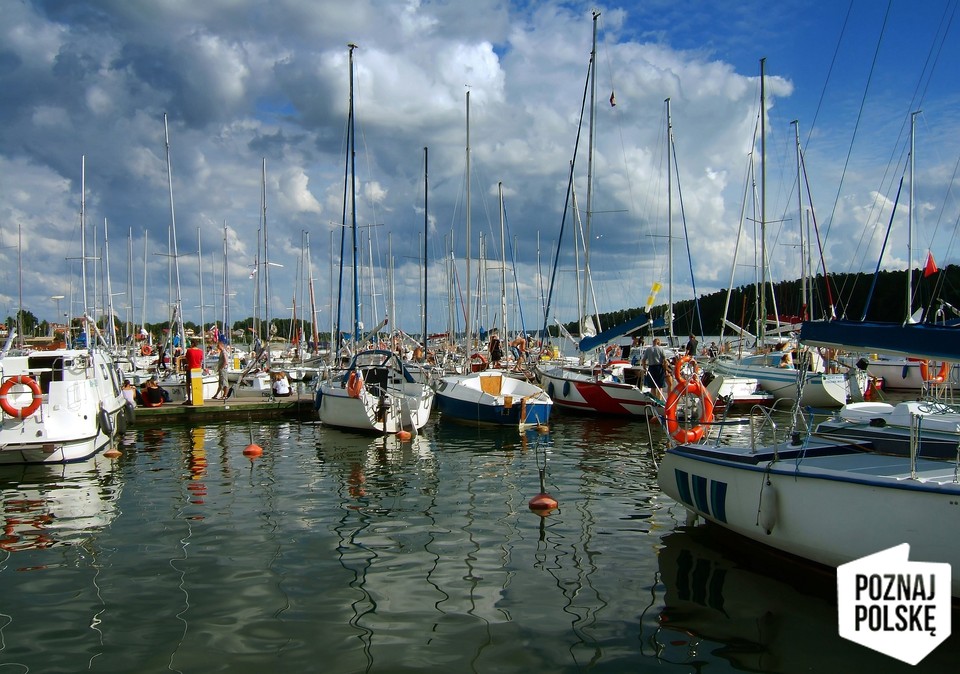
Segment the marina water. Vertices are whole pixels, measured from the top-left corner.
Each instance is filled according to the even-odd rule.
[[[838,637],[833,573],[799,564],[704,529],[685,527],[685,512],[657,490],[655,460],[667,441],[656,427],[650,452],[645,424],[557,415],[548,433],[481,430],[433,421],[410,442],[342,433],[311,422],[235,422],[199,427],[139,428],[126,433],[119,457],[63,466],[0,468],[4,531],[0,537],[0,672],[525,672],[747,671],[766,672],[947,671],[955,666],[960,644],[954,636],[917,667],[908,667]],[[540,490],[540,469],[560,508],[543,519],[526,506]],[[251,438],[265,453],[251,462],[242,453]]]

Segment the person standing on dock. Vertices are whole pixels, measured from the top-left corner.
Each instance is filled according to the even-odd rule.
[[[217,341],[217,362],[218,388],[213,398],[215,400],[221,399],[225,400],[228,396],[229,389],[228,378],[228,359],[225,347],[223,342]]]
[[[204,356],[204,351],[193,342],[186,350],[184,357],[186,377],[185,400],[183,404],[193,404],[192,375],[193,370],[201,368]]]

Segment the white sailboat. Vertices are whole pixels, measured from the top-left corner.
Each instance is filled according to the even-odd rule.
[[[850,367],[844,374],[826,372],[823,360],[817,353],[807,352],[796,366],[788,368],[781,365],[782,352],[771,349],[765,344],[766,332],[766,261],[766,185],[765,130],[766,110],[764,65],[766,60],[761,58],[760,83],[761,195],[760,202],[760,292],[757,345],[758,352],[737,358],[725,356],[716,359],[710,367],[713,373],[726,377],[738,377],[756,379],[762,389],[773,395],[776,400],[798,401],[798,405],[822,408],[843,406],[851,395],[860,400],[867,382],[866,376],[858,374],[859,370]]]
[[[434,399],[434,392],[427,384],[416,381],[397,355],[389,351],[375,349],[356,352],[347,368],[336,373],[331,372],[317,385],[315,405],[321,422],[326,425],[354,430],[390,434],[422,428],[428,422]],[[353,65],[353,55],[356,45],[351,43],[349,47],[349,70],[348,153],[350,168],[351,233],[353,240],[353,341],[359,343],[361,334],[358,280],[355,153]]]
[[[523,379],[513,377],[501,370],[483,370],[441,377],[436,386],[436,398],[442,417],[464,423],[494,426],[511,426],[520,429],[547,423],[553,403],[549,395],[539,386]],[[470,147],[469,134],[469,90],[466,95],[467,115],[467,184],[466,189],[468,209],[466,217],[468,242],[471,236],[469,205],[470,201],[469,166]],[[501,280],[501,314],[504,320],[504,336],[508,335],[506,324],[505,275],[502,267]],[[504,257],[503,191],[501,182],[498,187],[499,195],[501,234],[501,256]],[[472,304],[469,284],[467,290],[467,305]],[[472,339],[468,323],[467,344]],[[471,261],[468,253],[466,262],[469,270]]]

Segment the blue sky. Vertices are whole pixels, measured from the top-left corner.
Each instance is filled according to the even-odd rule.
[[[86,156],[87,242],[103,257],[103,219],[109,226],[111,283],[120,316],[159,322],[168,316],[166,240],[170,222],[163,141],[163,113],[169,115],[183,303],[187,319],[200,320],[198,237],[203,255],[203,305],[220,306],[223,225],[227,225],[232,320],[252,314],[253,283],[249,278],[260,228],[260,166],[265,157],[271,262],[270,316],[286,316],[304,296],[300,258],[304,231],[310,233],[314,283],[323,325],[330,319],[331,266],[335,266],[342,209],[348,42],[356,42],[359,222],[383,224],[364,233],[365,278],[364,321],[369,324],[391,310],[393,324],[414,332],[420,323],[418,237],[423,225],[422,147],[430,147],[430,278],[431,330],[447,328],[447,258],[464,256],[465,91],[470,85],[473,253],[483,232],[490,258],[499,251],[496,185],[502,180],[526,327],[533,326],[558,233],[590,47],[591,9],[599,8],[597,147],[591,251],[599,311],[644,305],[651,283],[668,281],[663,99],[670,97],[681,195],[675,178],[673,297],[727,287],[742,216],[746,212],[735,284],[750,282],[756,241],[750,203],[743,205],[757,113],[759,58],[766,57],[768,117],[767,215],[771,274],[778,279],[799,275],[793,120],[798,119],[827,268],[838,273],[874,268],[906,158],[909,113],[922,107],[918,121],[914,267],[931,248],[940,264],[954,261],[958,205],[952,185],[960,147],[955,65],[959,60],[955,0],[871,2],[652,2],[597,5],[575,2],[341,2],[321,0],[163,2],[18,0],[7,5],[0,33],[0,255],[3,259],[0,313],[10,316],[18,307],[17,239],[22,236],[23,306],[42,318],[53,318],[55,294],[79,314],[80,156]],[[562,321],[576,319],[572,240],[563,243],[555,310]],[[905,203],[900,203],[884,267],[906,266]],[[499,323],[496,273],[490,273],[484,323]],[[581,210],[586,200],[586,159],[581,150],[575,180]],[[146,312],[141,307],[144,265],[148,279]],[[132,238],[133,272],[128,269],[127,236]],[[693,275],[687,262],[684,226],[688,235]],[[391,250],[393,293],[386,285]],[[208,324],[220,310],[205,309]]]

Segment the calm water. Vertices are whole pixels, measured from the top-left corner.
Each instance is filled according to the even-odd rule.
[[[514,672],[943,671],[954,669],[960,645],[954,637],[914,669],[838,638],[832,574],[790,564],[756,549],[731,549],[729,539],[684,527],[684,512],[656,489],[656,471],[643,424],[557,416],[548,434],[483,431],[433,422],[412,442],[365,438],[311,424],[278,422],[132,431],[126,436],[122,458],[51,468],[0,468],[4,529],[0,540],[0,672]],[[546,457],[546,488],[560,501],[560,509],[544,519],[530,512],[526,503],[540,490],[538,470]],[[241,454],[251,436],[266,451],[253,463]]]

